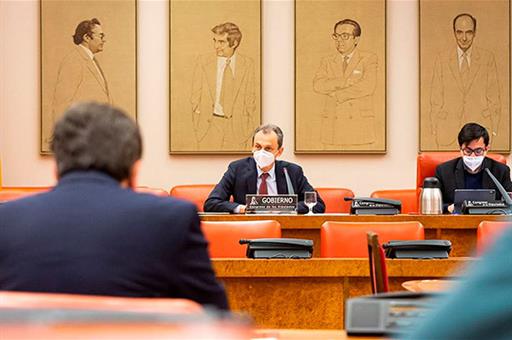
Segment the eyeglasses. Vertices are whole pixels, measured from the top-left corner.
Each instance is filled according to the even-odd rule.
[[[104,33],[100,33],[92,32],[91,36],[92,35],[96,35],[99,36],[100,40],[101,38],[102,40],[106,38],[106,35]]]
[[[486,149],[481,147],[473,149],[468,147],[466,147],[462,149],[461,150],[465,156],[470,156],[474,153],[475,156],[481,156],[485,153]]]
[[[354,36],[353,34],[345,33],[337,34],[339,33],[333,33],[332,36],[333,39],[336,40],[348,40],[349,38]]]

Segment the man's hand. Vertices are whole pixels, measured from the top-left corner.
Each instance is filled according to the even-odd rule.
[[[246,210],[246,205],[239,205],[239,212],[240,214],[244,214]]]
[[[453,213],[454,209],[454,204],[450,204],[452,205],[449,205],[447,209],[449,213]]]

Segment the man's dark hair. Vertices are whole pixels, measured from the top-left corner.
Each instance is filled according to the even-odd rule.
[[[477,23],[476,18],[471,15],[472,14],[466,13],[462,13],[458,15],[453,19],[453,24],[452,22],[453,28],[454,33],[455,31],[455,24],[458,18],[465,16],[469,17],[472,20],[473,24],[473,32],[476,32]]]
[[[221,24],[217,25],[210,30],[215,34],[223,35],[223,34],[227,33],[227,39],[229,46],[229,47],[233,47],[235,41],[238,42],[236,47],[235,50],[239,46],[242,38],[242,34],[237,25],[233,23],[228,22]]]
[[[85,20],[79,23],[75,30],[75,34],[73,36],[73,40],[76,45],[82,44],[84,35],[87,35],[92,38],[92,31],[96,25],[101,25],[98,19],[94,18],[90,20]]]
[[[262,125],[255,129],[254,134],[253,132],[252,141],[254,145],[254,139],[256,134],[261,131],[265,134],[270,134],[268,133],[274,132],[277,136],[278,148],[281,148],[283,144],[283,138],[284,138],[282,130],[276,125],[272,124],[264,124],[266,125]]]
[[[468,123],[463,126],[458,135],[458,142],[460,147],[464,144],[468,145],[471,141],[476,140],[483,138],[485,146],[488,146],[489,142],[489,136],[488,132],[486,128],[476,123]]]
[[[134,163],[142,157],[142,141],[139,129],[134,121],[119,109],[108,105],[91,102],[75,104],[67,110],[62,118],[56,123],[51,144],[51,149],[55,156],[59,178],[67,173],[76,170],[95,170],[103,172],[120,181],[129,178],[131,169]]]
[[[344,24],[348,24],[353,26],[354,28],[353,33],[354,37],[359,37],[361,34],[361,28],[359,24],[354,20],[350,19],[345,19],[338,21],[334,26],[334,33],[336,33],[336,31],[337,27]]]

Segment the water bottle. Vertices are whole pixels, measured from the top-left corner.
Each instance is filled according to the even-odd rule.
[[[431,215],[442,214],[443,212],[442,194],[440,188],[439,180],[435,177],[428,177],[424,179],[423,187],[421,191],[420,200],[421,214]]]

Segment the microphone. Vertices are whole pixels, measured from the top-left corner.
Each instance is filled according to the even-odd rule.
[[[512,207],[512,200],[504,188],[501,184],[491,172],[488,168],[485,168],[485,170],[491,179],[494,183],[501,195],[502,195],[503,199],[508,207]]]
[[[290,178],[288,174],[287,168],[285,167],[284,166],[283,170],[286,180],[287,187],[288,193],[289,195],[295,194]]]

